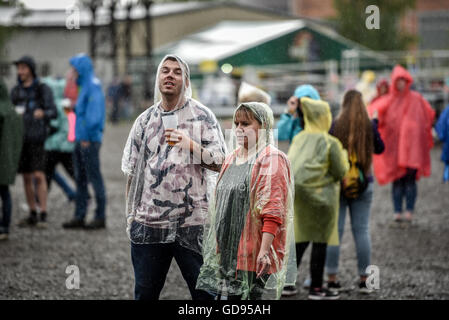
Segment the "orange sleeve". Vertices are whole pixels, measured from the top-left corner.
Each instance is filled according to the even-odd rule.
[[[263,218],[263,222],[262,233],[266,232],[274,235],[275,236],[276,236],[278,229],[282,221],[279,217],[267,215],[266,214]]]
[[[289,177],[286,173],[290,174],[288,164],[284,158],[280,154],[266,156],[262,161],[259,173],[262,172],[257,179],[258,186],[257,191],[258,204],[261,208],[260,216],[262,221],[262,232],[268,232],[276,235],[279,228],[285,221],[287,206],[288,182]]]

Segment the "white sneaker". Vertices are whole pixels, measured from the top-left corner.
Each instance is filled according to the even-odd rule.
[[[374,291],[373,289],[369,289],[366,285],[366,283],[367,282],[363,281],[359,283],[359,292],[365,294],[370,294]]]
[[[282,296],[287,296],[285,297],[297,295],[298,291],[296,287],[297,286],[285,286],[282,291]]]

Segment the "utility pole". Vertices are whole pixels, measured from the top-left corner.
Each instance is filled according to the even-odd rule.
[[[131,25],[132,27],[131,11],[133,7],[133,1],[128,1],[126,5],[127,16],[126,20],[125,35],[125,47],[126,67],[126,74],[130,73],[129,65],[131,58]]]
[[[113,72],[113,76],[116,77],[118,76],[117,55],[117,37],[116,22],[114,17],[114,13],[117,5],[117,0],[111,0],[109,4],[110,18],[110,23],[109,28],[110,28],[111,50],[111,54],[110,52],[112,62]]]
[[[93,62],[95,62],[96,54],[96,12],[99,6],[99,1],[97,0],[93,0],[89,2],[89,8],[91,13],[92,19],[91,17],[90,34],[90,55],[92,59]]]
[[[152,29],[151,12],[150,12],[153,1],[149,0],[142,0],[143,4],[146,10],[146,21],[145,19],[146,27],[146,69],[144,75],[144,89],[145,99],[150,99],[153,97],[153,93],[152,82],[150,78],[152,73],[151,74],[152,64]]]

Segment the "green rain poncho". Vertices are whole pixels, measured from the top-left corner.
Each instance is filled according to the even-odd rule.
[[[23,122],[22,117],[15,112],[14,108],[10,102],[7,89],[4,83],[0,79],[0,185],[6,185],[13,184],[18,167],[19,160],[23,142]]]
[[[293,285],[296,279],[296,263],[294,247],[293,218],[293,178],[287,156],[273,145],[273,115],[271,109],[264,103],[251,102],[241,104],[236,111],[245,106],[262,125],[255,147],[248,150],[248,161],[239,164],[239,156],[240,146],[236,148],[235,130],[234,126],[230,144],[234,151],[227,156],[220,173],[212,201],[209,208],[210,215],[203,242],[203,255],[204,261],[197,283],[197,289],[202,289],[223,296],[241,296],[241,299],[279,299],[284,285]],[[273,233],[274,238],[269,250],[270,268],[266,275],[256,279],[257,259],[261,246],[263,232]]]
[[[295,217],[294,221],[296,242],[307,242],[328,243],[328,245],[338,245],[338,233],[337,226],[340,190],[340,181],[349,169],[346,151],[338,140],[328,134],[332,119],[328,103],[304,97],[300,99],[305,122],[305,129],[294,138],[288,153],[288,157],[291,162],[295,185]]]

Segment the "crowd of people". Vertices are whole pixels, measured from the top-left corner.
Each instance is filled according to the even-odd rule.
[[[159,300],[173,257],[178,265],[194,300],[256,300],[296,295],[296,280],[304,253],[311,243],[310,275],[305,284],[309,289],[308,298],[316,300],[338,299],[343,286],[338,280],[339,253],[348,210],[356,250],[360,292],[368,294],[373,291],[367,283],[367,269],[371,262],[370,215],[375,179],[381,186],[392,182],[392,227],[412,224],[417,196],[417,180],[430,175],[430,150],[433,145],[432,130],[435,112],[420,94],[410,89],[414,79],[401,65],[393,69],[390,83],[386,80],[378,81],[377,94],[371,94],[369,101],[357,88],[345,92],[338,116],[333,120],[329,105],[312,85],[304,84],[296,88],[276,126],[270,104],[270,96],[262,90],[245,83],[241,86],[230,132],[224,135],[214,113],[200,102],[192,98],[189,65],[177,55],[167,55],[161,61],[157,70],[153,104],[137,117],[131,129],[123,152],[121,168],[126,176],[126,230],[131,243],[131,257],[135,279],[134,293],[136,299]],[[55,180],[75,202],[74,218],[63,224],[64,228],[106,228],[106,195],[99,157],[105,121],[105,98],[89,57],[81,54],[70,59],[71,70],[65,79],[38,79],[33,58],[25,57],[15,61],[19,80],[9,96],[4,85],[0,84],[0,167],[6,174],[0,177],[3,216],[0,232],[2,239],[7,238],[11,216],[11,200],[8,185],[13,184],[17,169],[22,175],[30,215],[18,225],[44,228],[47,223],[47,195],[51,180]],[[444,112],[435,128],[444,143],[449,135],[449,112]],[[97,206],[94,219],[85,224],[89,198],[88,183],[93,187]],[[55,169],[60,162],[76,185],[76,190],[71,189]],[[446,143],[442,158],[446,165],[443,180],[449,180],[449,157]],[[286,155],[275,146],[275,139],[288,141],[290,145]]]
[[[39,78],[36,72],[36,64],[32,57],[24,56],[14,62],[17,72],[17,84],[13,87],[9,96],[3,82],[0,99],[2,104],[1,133],[1,146],[2,154],[1,161],[2,175],[1,188],[3,204],[3,218],[0,233],[0,239],[8,239],[11,213],[11,198],[8,185],[13,183],[16,172],[22,174],[25,194],[29,215],[18,223],[19,227],[33,227],[44,228],[48,227],[47,216],[47,199],[51,181],[55,180],[65,193],[69,201],[75,201],[76,207],[73,219],[63,224],[63,228],[74,228],[99,229],[105,227],[105,212],[106,200],[103,180],[100,168],[99,152],[103,133],[105,108],[104,97],[100,82],[95,76],[91,60],[87,55],[81,54],[70,59],[71,67],[65,78]],[[90,182],[94,188],[97,207],[95,218],[89,223],[85,223],[89,195],[87,187]],[[75,182],[76,189],[55,169],[58,164],[62,165],[70,178]]]

